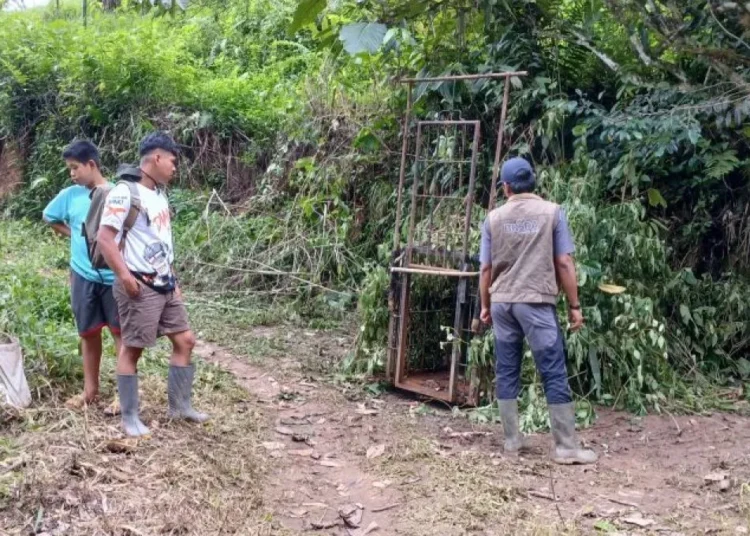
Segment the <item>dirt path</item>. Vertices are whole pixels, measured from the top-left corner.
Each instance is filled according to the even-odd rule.
[[[341,405],[328,397],[328,389],[298,377],[291,379],[288,371],[272,372],[250,364],[209,343],[199,342],[195,352],[208,361],[219,365],[234,374],[240,385],[248,390],[263,409],[274,435],[261,445],[270,457],[280,461],[270,478],[267,501],[287,529],[298,531],[310,529],[328,530],[330,534],[366,534],[376,528],[387,535],[394,527],[390,510],[401,505],[403,498],[400,493],[360,467],[362,456],[352,448],[356,442],[352,435],[375,438],[376,432],[372,417],[380,412],[362,404],[357,406]],[[349,526],[342,520],[348,518]]]
[[[747,492],[750,481],[750,419],[734,415],[688,417],[654,416],[638,419],[625,414],[601,410],[595,426],[581,435],[603,455],[595,467],[557,467],[546,462],[548,434],[531,437],[535,450],[527,459],[514,460],[503,457],[499,426],[478,426],[394,393],[372,400],[353,399],[340,389],[311,377],[303,363],[308,359],[340,352],[340,345],[323,333],[314,333],[305,344],[289,343],[285,358],[257,365],[206,342],[197,347],[198,355],[231,371],[254,399],[268,423],[269,434],[261,446],[272,461],[264,501],[282,527],[294,533],[345,535],[382,534],[425,535],[484,534],[549,534],[602,532],[680,534],[747,534],[749,525]],[[284,338],[267,328],[257,332],[257,337]]]

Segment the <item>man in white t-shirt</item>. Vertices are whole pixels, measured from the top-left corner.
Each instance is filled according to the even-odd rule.
[[[140,210],[133,226],[123,235],[122,229],[131,207],[131,186],[121,182],[109,193],[102,217],[98,238],[100,248],[108,264],[115,273],[114,293],[118,306],[122,336],[122,349],[118,357],[117,376],[123,428],[128,436],[141,436],[150,433],[139,417],[137,363],[144,349],[154,346],[158,337],[167,336],[173,345],[168,378],[169,417],[199,422],[207,420],[208,416],[193,409],[191,404],[194,369],[190,359],[196,340],[190,328],[186,310],[173,269],[174,255],[170,213],[165,188],[175,174],[178,148],[172,138],[160,131],[144,137],[140,145],[140,167],[119,174],[125,179],[133,181],[140,201]]]

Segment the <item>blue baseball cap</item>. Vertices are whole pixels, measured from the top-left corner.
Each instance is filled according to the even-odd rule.
[[[513,157],[503,164],[500,176],[500,183],[506,183],[512,186],[519,183],[527,183],[530,177],[535,181],[535,177],[533,169],[530,163],[525,159],[521,157]]]

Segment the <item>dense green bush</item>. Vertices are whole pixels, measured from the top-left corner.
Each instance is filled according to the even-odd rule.
[[[297,97],[306,74],[317,66],[319,55],[277,39],[285,32],[284,18],[290,3],[258,2],[254,4],[254,10],[275,14],[267,18],[263,36],[250,33],[253,24],[235,20],[235,24],[225,28],[228,19],[217,20],[210,11],[197,9],[195,16],[178,24],[170,18],[127,14],[97,15],[86,28],[77,19],[50,19],[39,12],[4,14],[0,30],[0,137],[23,139],[27,158],[27,175],[37,190],[33,196],[10,201],[14,214],[23,216],[38,213],[45,198],[61,186],[65,180],[58,157],[63,146],[75,137],[91,137],[102,147],[105,166],[112,171],[119,162],[136,158],[137,139],[153,128],[170,128],[186,147],[186,156],[204,155],[208,164],[222,164],[224,160],[242,160],[246,151],[253,165],[258,154],[271,150],[287,124],[298,124],[303,102]],[[186,182],[209,174],[210,166],[185,166]],[[208,132],[221,141],[215,147],[206,142]],[[246,55],[248,44],[255,52]]]

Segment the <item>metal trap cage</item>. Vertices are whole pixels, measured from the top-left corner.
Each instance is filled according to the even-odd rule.
[[[482,211],[474,202],[481,137],[481,122],[458,117],[416,122],[413,129],[411,122],[413,85],[420,83],[498,78],[504,79],[504,90],[490,197],[490,207],[494,207],[496,178],[498,174],[511,76],[524,76],[526,72],[513,72],[403,80],[408,86],[407,109],[403,126],[403,139],[389,296],[390,323],[386,375],[398,388],[450,403],[477,404],[478,393],[471,378],[467,352],[472,333],[472,319],[478,316],[478,257],[469,253],[478,246],[478,233],[472,234],[472,221],[478,219]],[[402,216],[407,205],[409,210],[406,245],[401,245]],[[408,193],[405,187],[407,161],[411,164],[412,184]],[[414,130],[414,154],[409,154],[411,130]]]

